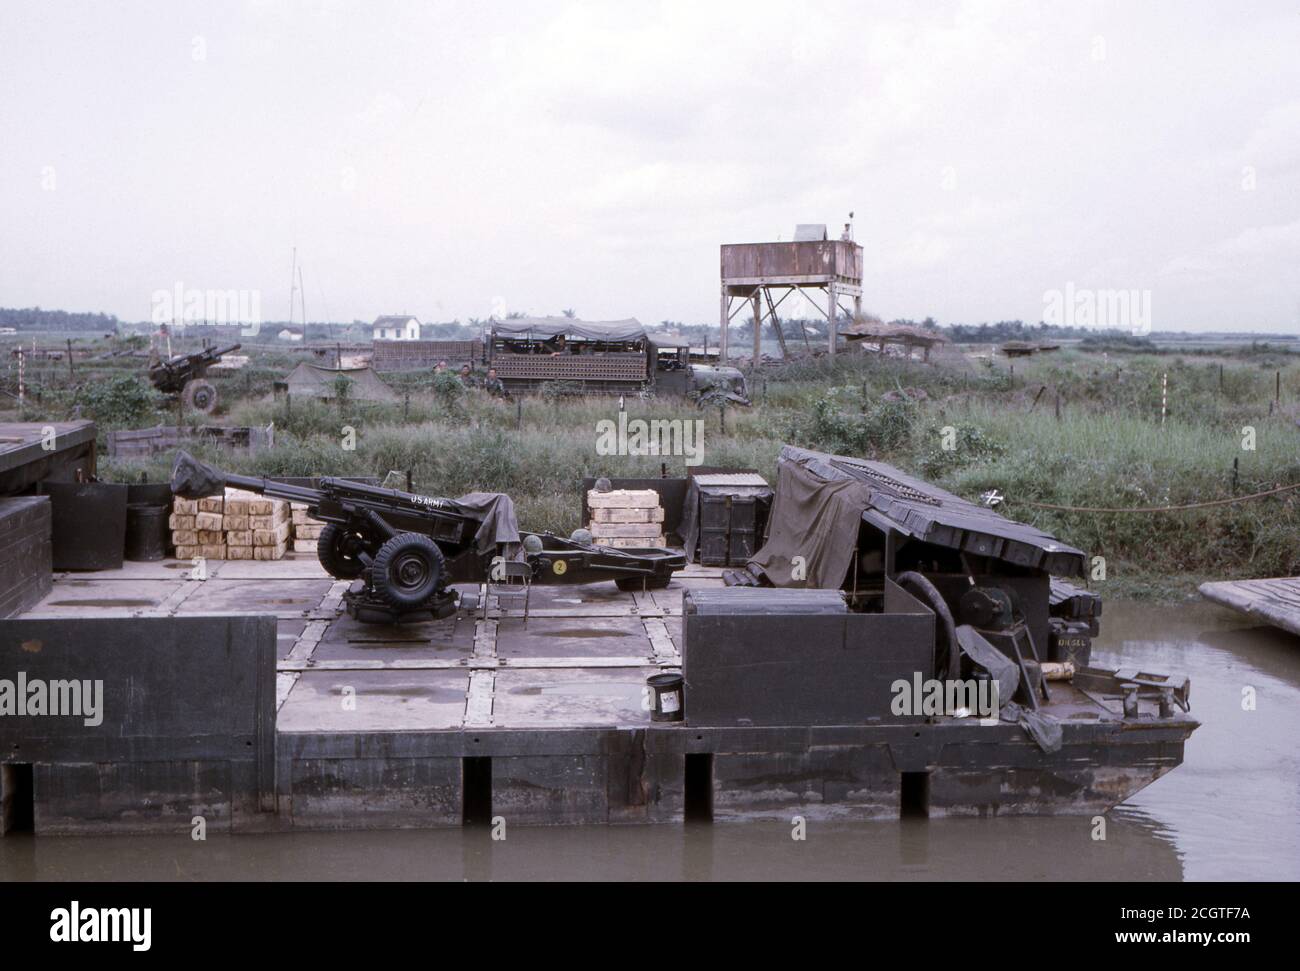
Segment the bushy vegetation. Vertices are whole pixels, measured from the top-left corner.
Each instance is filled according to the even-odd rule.
[[[148,381],[134,375],[121,374],[101,381],[88,382],[77,388],[73,396],[75,402],[85,413],[110,426],[126,426],[153,418],[158,397]]]

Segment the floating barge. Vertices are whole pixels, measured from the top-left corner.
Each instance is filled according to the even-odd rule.
[[[839,507],[846,520],[886,537],[889,568],[878,577],[854,560],[851,589],[734,589],[735,572],[690,565],[661,590],[621,591],[611,582],[505,589],[489,584],[458,584],[463,606],[448,617],[397,624],[362,623],[342,610],[349,581],[331,578],[309,553],[278,561],[211,561],[200,575],[190,562],[129,563],[119,571],[55,575],[52,590],[34,609],[0,626],[0,682],[43,683],[68,702],[74,677],[89,698],[102,691],[98,715],[21,713],[0,719],[0,782],[7,821],[30,816],[37,834],[189,832],[201,816],[209,831],[438,827],[500,818],[508,824],[670,823],[685,820],[836,819],[1104,812],[1178,765],[1196,722],[1170,700],[1186,703],[1186,682],[1136,671],[1110,672],[1088,667],[1084,642],[1096,619],[1089,594],[1052,579],[1050,571],[1069,570],[1077,551],[881,465],[787,449],[772,521],[790,523],[788,475],[823,475],[840,498],[853,491],[836,478],[854,479],[862,504]],[[896,711],[898,681],[943,673],[937,615],[904,575],[943,550],[930,575],[938,587],[1007,583],[1025,605],[1023,628],[1057,653],[1075,652],[1073,679],[1045,682],[1046,657],[1022,690],[1023,716],[979,719],[964,711]],[[654,721],[646,677],[680,670],[686,678],[683,721]],[[1031,708],[1054,727],[1052,745],[1024,727]],[[984,631],[996,642],[1000,628],[990,619]]]

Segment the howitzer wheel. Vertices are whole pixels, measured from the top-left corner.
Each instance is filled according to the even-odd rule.
[[[423,533],[400,533],[386,541],[373,559],[370,572],[371,586],[377,596],[395,608],[401,610],[412,610],[424,606],[440,587],[445,565],[445,557],[435,542]]]
[[[186,384],[183,393],[183,399],[186,406],[191,409],[208,415],[215,409],[218,398],[216,389],[209,381],[199,379],[191,381]]]
[[[319,562],[330,575],[338,579],[355,579],[362,576],[365,570],[365,565],[359,555],[364,549],[364,542],[359,535],[331,522],[323,527],[319,536],[317,550]]]

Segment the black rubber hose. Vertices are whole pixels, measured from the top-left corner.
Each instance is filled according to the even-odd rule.
[[[960,679],[960,651],[952,615],[942,596],[932,582],[923,575],[914,571],[906,571],[894,577],[895,582],[919,597],[932,609],[942,627],[947,645],[947,658],[948,678],[954,680]]]

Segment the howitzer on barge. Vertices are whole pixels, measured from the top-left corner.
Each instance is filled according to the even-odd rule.
[[[388,624],[413,615],[447,617],[457,609],[459,596],[451,584],[490,580],[521,584],[580,584],[608,578],[625,590],[663,589],[685,564],[684,555],[661,549],[615,549],[545,533],[519,532],[511,498],[501,493],[475,493],[455,499],[432,497],[331,477],[321,478],[316,489],[268,479],[225,473],[180,451],[173,462],[172,492],[185,498],[201,498],[231,487],[307,505],[310,517],[326,522],[318,540],[317,555],[326,572],[338,579],[355,581],[345,598],[349,612],[360,619]]]

